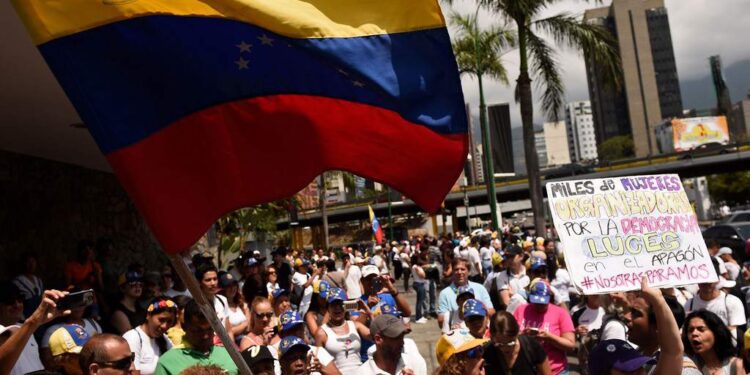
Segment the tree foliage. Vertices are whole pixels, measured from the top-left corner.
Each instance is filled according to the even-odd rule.
[[[627,158],[634,157],[634,145],[632,137],[624,135],[613,137],[603,142],[598,149],[598,156],[600,160],[612,161]]]
[[[717,175],[707,176],[709,192],[713,200],[716,202],[726,201],[729,206],[744,204],[750,199],[750,171],[744,171]]]
[[[515,33],[500,26],[492,26],[487,29],[479,29],[477,15],[464,15],[454,12],[450,16],[450,21],[458,29],[452,45],[460,73],[475,75],[486,75],[508,85],[507,71],[500,58],[505,52],[515,45]]]

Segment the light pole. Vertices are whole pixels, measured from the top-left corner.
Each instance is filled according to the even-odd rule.
[[[477,7],[475,14],[475,36],[474,40],[475,54],[475,67],[479,85],[480,97],[480,125],[482,133],[483,161],[485,172],[485,182],[487,189],[488,201],[490,206],[491,218],[491,227],[492,231],[497,231],[498,227],[497,212],[497,205],[495,192],[494,175],[494,171],[490,135],[487,119],[486,106],[483,87],[482,78],[484,70],[480,62],[478,41],[479,37],[478,17],[479,7]]]
[[[388,220],[389,234],[389,238],[392,242],[394,239],[393,229],[392,218],[392,208],[391,189],[389,185],[387,190],[388,198]]]
[[[462,186],[464,195],[463,202],[464,200],[464,205],[466,212],[467,221],[466,222],[467,228],[467,232],[471,234],[471,217],[469,207],[468,186],[468,182],[466,177],[464,177]]]

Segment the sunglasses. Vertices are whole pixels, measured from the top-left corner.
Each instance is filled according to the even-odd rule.
[[[272,272],[267,272],[268,275],[274,275],[277,273],[274,271],[270,271]]]
[[[98,362],[94,362],[101,366],[115,369],[120,370],[125,370],[129,369],[134,361],[135,353],[131,353],[130,356],[114,361]]]
[[[484,351],[483,346],[477,346],[465,352],[468,359],[475,359],[482,358]]]
[[[270,319],[272,318],[274,314],[271,312],[267,312],[269,313],[255,313],[255,316],[259,319],[266,318]]]
[[[517,341],[517,340],[514,339],[514,340],[506,342],[494,342],[494,345],[497,347],[513,347],[516,345]]]

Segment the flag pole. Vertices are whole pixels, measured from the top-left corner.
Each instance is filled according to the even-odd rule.
[[[225,348],[236,365],[241,375],[253,375],[247,364],[242,358],[236,346],[227,333],[224,326],[219,320],[213,305],[209,303],[208,299],[202,291],[194,274],[191,272],[182,256],[178,254],[170,254],[169,258],[176,272],[186,285],[193,298],[198,304],[202,313],[207,319],[213,329],[219,337]]]

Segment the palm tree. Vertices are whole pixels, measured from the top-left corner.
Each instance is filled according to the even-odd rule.
[[[534,88],[542,90],[541,98],[543,111],[549,120],[557,121],[564,104],[564,87],[560,74],[560,69],[553,47],[540,36],[546,33],[558,45],[582,51],[590,62],[599,66],[603,73],[605,82],[609,82],[614,87],[619,87],[622,72],[619,53],[616,42],[608,30],[598,25],[581,22],[578,18],[568,13],[562,13],[548,18],[538,18],[544,9],[562,0],[478,0],[480,6],[484,6],[500,15],[504,21],[515,23],[520,59],[516,90],[516,100],[520,105],[523,130],[525,156],[534,221],[536,230],[539,235],[544,235],[546,230],[538,158],[534,145],[532,83],[530,72],[537,81]]]
[[[485,182],[491,211],[492,230],[497,230],[499,221],[497,216],[493,161],[491,157],[491,147],[486,115],[486,106],[484,97],[483,76],[486,75],[508,85],[507,72],[500,59],[504,51],[515,44],[515,34],[502,27],[494,26],[485,30],[480,30],[478,23],[478,8],[474,15],[462,15],[453,11],[450,18],[452,24],[457,27],[457,33],[453,43],[453,47],[460,73],[474,75],[478,80],[480,96],[480,123],[482,132]]]

